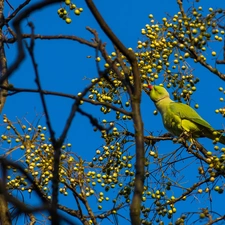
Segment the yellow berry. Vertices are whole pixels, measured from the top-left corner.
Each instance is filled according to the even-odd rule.
[[[80,15],[80,10],[79,9],[75,9],[74,12],[76,15]]]
[[[98,62],[100,62],[101,58],[99,57],[97,57],[96,60]]]
[[[72,20],[70,18],[66,18],[65,20],[67,24],[70,24]]]
[[[70,5],[71,1],[69,0],[65,0],[65,4],[68,5]]]

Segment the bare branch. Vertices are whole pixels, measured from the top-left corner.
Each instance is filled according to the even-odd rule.
[[[79,42],[80,44],[84,44],[90,47],[95,48],[97,47],[96,43],[91,42],[79,37],[72,35],[48,35],[34,34],[33,37],[34,39],[47,40],[60,40],[58,39],[66,40],[70,40]],[[18,40],[15,38],[12,38],[4,40],[5,43],[14,43]],[[22,34],[22,38],[24,39],[31,38],[31,34]]]
[[[8,0],[6,0],[7,3],[12,10],[14,10],[13,6],[10,4]]]
[[[27,5],[29,4],[31,0],[25,0],[24,3],[20,4],[15,10],[12,8],[14,11],[12,14],[7,17],[4,21],[4,23],[7,23],[15,17],[18,13],[19,12]]]
[[[91,124],[97,128],[99,130],[107,130],[107,131],[111,128],[113,127],[110,127],[107,129],[99,124],[97,119],[93,117],[93,116],[86,112],[85,112],[79,108],[77,110],[80,114],[85,116],[89,118]]]
[[[7,62],[4,47],[4,40],[3,29],[2,31],[3,26],[1,24],[0,29],[0,79],[6,75],[7,71]],[[5,104],[7,91],[8,90],[2,89],[0,91],[0,114]],[[4,10],[4,1],[2,0],[0,2],[0,21],[4,21],[3,8]],[[8,79],[5,79],[2,84],[3,86],[7,87],[8,85]]]

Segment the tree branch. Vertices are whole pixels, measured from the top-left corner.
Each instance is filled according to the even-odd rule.
[[[48,35],[34,34],[33,37],[34,39],[47,40],[56,40],[63,39],[75,41],[79,42],[80,44],[84,44],[90,47],[95,48],[97,47],[96,43],[91,42],[79,37],[72,35]],[[11,38],[9,39],[5,39],[4,42],[7,43],[14,43],[18,40],[15,38]],[[31,38],[31,34],[22,34],[22,38],[24,39]]]
[[[94,16],[96,20],[102,29],[112,42],[119,50],[128,60],[131,65],[134,79],[134,84],[133,93],[130,95],[134,126],[135,130],[136,155],[136,167],[135,182],[135,186],[133,198],[131,205],[130,210],[131,223],[137,225],[141,224],[140,218],[141,206],[141,201],[143,189],[144,181],[145,177],[144,176],[144,164],[145,160],[144,153],[144,145],[143,124],[140,111],[141,91],[141,83],[139,71],[137,62],[135,54],[127,49],[120,41],[112,31],[106,23],[94,4],[92,0],[86,0],[86,3]]]

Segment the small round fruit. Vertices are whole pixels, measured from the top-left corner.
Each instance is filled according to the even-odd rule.
[[[75,9],[74,12],[76,15],[80,15],[80,10],[79,9]]]
[[[195,104],[195,108],[198,109],[199,107],[199,105],[197,104]]]
[[[72,20],[70,18],[66,18],[65,20],[67,24],[70,24]]]
[[[65,4],[68,5],[70,5],[71,1],[69,0],[65,0]]]

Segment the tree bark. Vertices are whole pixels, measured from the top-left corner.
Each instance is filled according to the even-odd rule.
[[[0,77],[4,76],[6,74],[7,68],[7,62],[5,54],[4,46],[4,42],[3,27],[5,25],[4,22],[4,17],[3,13],[4,5],[4,0],[0,0]],[[6,96],[8,92],[6,89],[1,89],[0,92],[0,114],[4,106],[6,100]],[[8,79],[5,79],[1,85],[0,83],[0,85],[8,87]]]

